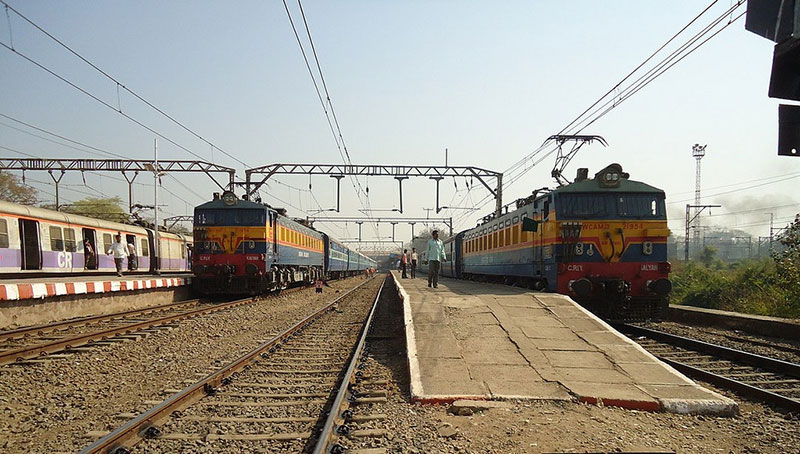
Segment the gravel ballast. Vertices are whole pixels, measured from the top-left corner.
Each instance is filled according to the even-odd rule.
[[[396,293],[387,288],[383,294],[392,310],[381,313],[395,329],[375,334],[365,372],[373,379],[387,378],[388,402],[359,407],[357,414],[385,413],[387,418],[357,427],[386,429],[389,436],[350,442],[351,447],[387,447],[389,453],[516,453],[672,450],[681,453],[800,453],[800,419],[703,384],[741,403],[739,417],[723,418],[642,412],[570,402],[507,401],[504,406],[457,416],[449,412],[449,405],[420,405],[410,403],[401,313]],[[71,358],[22,367],[0,367],[0,452],[76,452],[91,441],[82,436],[91,430],[111,430],[122,423],[113,416],[122,412],[140,413],[150,407],[143,401],[164,399],[163,388],[183,388],[185,379],[191,379],[245,351],[336,296],[328,288],[321,299],[311,289],[182,323],[175,329],[154,334],[145,339],[96,349]],[[191,452],[216,452],[218,442],[198,441]],[[363,281],[357,279],[332,284],[336,289],[350,288]]]
[[[353,441],[351,448],[387,447],[389,453],[441,454],[446,453],[505,453],[656,451],[705,454],[710,453],[732,454],[747,453],[800,453],[800,418],[773,410],[767,406],[744,400],[732,393],[704,385],[740,403],[740,415],[732,418],[693,416],[635,411],[570,402],[506,401],[504,407],[488,409],[461,416],[451,414],[449,405],[421,405],[409,403],[406,358],[402,339],[386,339],[383,346],[372,345],[377,354],[370,357],[365,373],[377,378],[388,378],[389,401],[360,411],[367,413],[386,413],[387,419],[357,428],[385,428],[389,434],[388,439]],[[395,299],[390,304],[400,306],[396,293],[385,289],[384,296]],[[404,335],[401,328],[394,336]]]
[[[151,407],[144,401],[164,399],[163,389],[170,388],[184,388],[187,379],[197,380],[197,374],[204,374],[254,347],[354,286],[363,282],[361,277],[336,281],[320,295],[309,289],[267,298],[252,304],[177,323],[175,329],[159,331],[139,340],[103,346],[65,358],[25,365],[8,365],[0,368],[0,449],[3,453],[57,452],[76,452],[91,442],[85,435],[88,431],[110,431],[125,421],[113,417],[124,412],[139,413]]]
[[[706,342],[761,355],[794,363],[800,363],[800,354],[786,349],[800,349],[800,342],[756,335],[714,327],[696,326],[673,322],[660,322],[641,325],[649,328]],[[776,348],[765,345],[760,345],[761,341],[779,347],[784,347],[784,349]],[[747,342],[750,340],[759,342]]]

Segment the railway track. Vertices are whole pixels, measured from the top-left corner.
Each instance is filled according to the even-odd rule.
[[[4,365],[38,359],[43,357],[60,358],[55,355],[61,352],[70,353],[94,346],[126,340],[133,340],[159,329],[166,328],[179,321],[224,310],[258,301],[258,298],[246,298],[228,302],[212,304],[202,304],[198,299],[103,315],[100,315],[0,332],[0,365]],[[308,287],[297,287],[292,289],[284,290],[282,294],[300,290]]]
[[[730,348],[648,328],[627,324],[618,325],[618,329],[630,336],[642,346],[661,360],[683,373],[733,391],[750,398],[775,405],[793,412],[800,412],[800,365],[740,350]]]
[[[88,434],[102,437],[84,449],[82,453],[124,454],[135,452],[182,452],[211,443],[215,452],[272,452],[345,453],[348,438],[379,438],[387,434],[381,429],[353,430],[353,424],[385,419],[385,415],[369,413],[369,405],[386,401],[385,380],[374,380],[364,376],[360,369],[366,354],[365,345],[370,326],[385,280],[370,279],[340,296],[271,339],[181,390],[167,390],[171,396],[140,415],[121,415],[132,418],[113,432],[106,434]],[[379,448],[360,451],[366,453],[378,453],[386,451]],[[367,412],[353,411],[365,407]]]

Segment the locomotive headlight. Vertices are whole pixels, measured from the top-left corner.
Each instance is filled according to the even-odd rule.
[[[620,173],[615,171],[610,171],[602,174],[601,179],[601,186],[608,187],[614,187],[619,186],[620,182]]]
[[[642,253],[645,255],[651,255],[653,252],[653,246],[652,242],[646,241],[642,243]]]
[[[236,194],[231,191],[226,191],[222,194],[221,198],[224,204],[230,206],[232,206],[236,204],[237,200]]]

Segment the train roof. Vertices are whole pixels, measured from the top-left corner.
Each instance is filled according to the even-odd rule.
[[[104,229],[109,230],[123,231],[146,234],[147,229],[139,225],[122,223],[110,221],[58,211],[37,207],[18,204],[6,201],[0,201],[0,214],[4,213],[44,220]],[[161,235],[167,234],[182,237],[182,235],[171,232],[160,231]]]
[[[554,189],[551,193],[574,193],[607,192],[642,193],[663,193],[664,191],[660,189],[639,181],[630,180],[628,173],[622,171],[622,167],[618,164],[611,164],[597,173],[592,179],[587,178],[588,171],[586,169],[582,179],[578,179],[573,183]]]
[[[268,209],[269,207],[263,204],[247,200],[237,199],[235,204],[231,205],[226,204],[222,199],[215,199],[199,205],[194,208],[197,209]]]
[[[648,193],[663,193],[664,191],[660,189],[642,182],[623,179],[620,181],[618,186],[612,187],[603,187],[597,179],[591,179],[571,184],[553,190],[552,193],[577,193],[600,192]]]

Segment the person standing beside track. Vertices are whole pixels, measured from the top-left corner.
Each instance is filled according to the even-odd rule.
[[[416,270],[418,263],[418,255],[416,251],[416,248],[412,248],[411,261],[411,279],[416,278]]]
[[[438,279],[441,263],[446,261],[446,257],[443,242],[439,239],[438,230],[432,230],[432,239],[429,240],[427,244],[426,255],[429,266],[428,277],[428,287],[438,288]]]
[[[408,262],[408,258],[407,249],[404,249],[401,258],[402,279],[408,278],[407,274]]]
[[[115,237],[115,242],[111,244],[106,254],[113,255],[113,256],[117,272],[117,276],[122,277],[122,265],[123,261],[127,256],[127,249],[126,245],[122,243],[121,235],[119,232]]]

